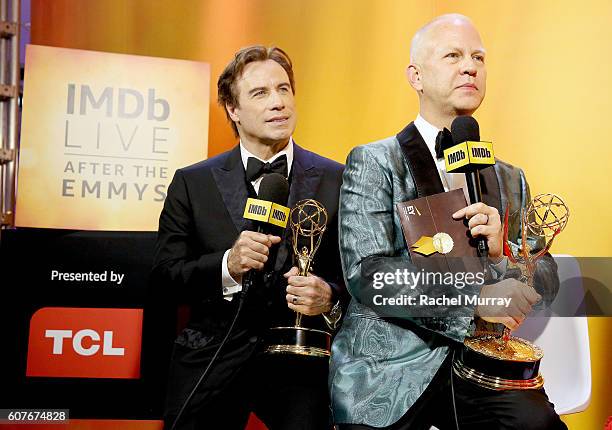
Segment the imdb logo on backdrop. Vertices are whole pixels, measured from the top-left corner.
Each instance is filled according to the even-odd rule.
[[[176,169],[205,158],[207,151],[210,67],[206,63],[86,51],[31,45],[27,47],[16,216],[16,225],[22,227],[99,230],[155,231],[167,188]]]

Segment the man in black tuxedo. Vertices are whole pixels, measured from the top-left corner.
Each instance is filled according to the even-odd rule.
[[[255,412],[270,429],[330,429],[327,385],[328,359],[303,356],[264,354],[267,328],[293,325],[296,310],[304,314],[303,325],[330,331],[337,322],[340,304],[345,292],[339,259],[337,225],[338,198],[343,166],[299,147],[292,140],[296,122],[292,63],[286,53],[275,47],[253,46],[239,50],[218,79],[218,101],[224,108],[240,143],[230,151],[177,171],[171,183],[160,219],[153,278],[158,285],[190,305],[190,320],[175,342],[171,366],[165,417],[166,427],[170,428],[183,404],[227,332],[241,299],[242,279],[247,272],[273,266],[273,274],[250,288],[235,328],[207,377],[187,406],[176,427],[182,429],[243,429],[251,411]],[[280,173],[289,179],[290,188],[287,206],[292,207],[302,199],[311,198],[321,202],[328,212],[328,227],[315,258],[312,274],[302,278],[293,266],[289,226],[278,236],[256,232],[254,225],[243,217],[247,197],[256,197],[263,175],[272,172]]]

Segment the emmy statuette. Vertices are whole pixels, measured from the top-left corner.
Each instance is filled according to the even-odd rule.
[[[522,389],[537,389],[542,387],[544,382],[539,370],[543,352],[539,347],[524,339],[512,336],[506,327],[502,335],[480,334],[465,339],[464,344],[453,362],[453,371],[460,377],[486,388],[497,390]],[[566,226],[569,216],[569,209],[560,197],[554,194],[541,194],[534,197],[525,211],[521,212],[521,245],[516,255],[508,243],[508,211],[506,211],[504,225],[504,253],[509,259],[509,266],[520,269],[520,281],[529,286],[533,287],[537,261],[550,249],[555,238]],[[527,241],[527,231],[546,242],[544,248],[533,255]]]
[[[326,229],[327,219],[327,211],[317,200],[308,199],[298,202],[291,211],[289,216],[292,232],[292,246],[300,276],[306,276],[309,272],[315,254],[321,242],[322,236]],[[331,348],[331,333],[302,326],[302,314],[296,312],[295,324],[291,327],[275,327],[270,329],[268,339],[267,353],[293,354],[317,357],[329,357]]]

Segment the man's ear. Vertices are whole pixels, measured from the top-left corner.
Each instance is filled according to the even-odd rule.
[[[418,92],[422,92],[423,87],[421,77],[422,77],[421,70],[420,66],[415,64],[410,64],[406,70],[406,74],[409,82],[412,87]]]
[[[232,121],[236,122],[234,123],[238,123],[240,122],[239,117],[236,111],[236,107],[226,103],[225,108],[229,115]]]

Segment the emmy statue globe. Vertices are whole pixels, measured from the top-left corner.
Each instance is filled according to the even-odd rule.
[[[512,336],[506,327],[501,334],[479,334],[465,339],[463,347],[453,361],[454,372],[462,378],[487,388],[497,390],[524,389],[537,389],[542,387],[544,382],[539,370],[543,352],[539,347],[524,339]],[[508,211],[506,211],[504,223],[504,254],[508,257],[509,266],[520,269],[520,281],[533,288],[537,261],[550,249],[555,238],[565,227],[569,218],[569,209],[560,197],[554,194],[541,194],[534,197],[527,208],[521,214],[521,245],[515,254],[508,242]],[[539,251],[533,254],[527,241],[527,232],[545,241],[545,246]]]
[[[314,256],[321,242],[322,236],[326,229],[327,219],[327,211],[317,200],[307,199],[297,203],[290,213],[289,219],[292,231],[292,247],[299,272],[299,276],[307,276],[310,270]],[[267,353],[295,354],[319,357],[329,357],[331,348],[331,333],[302,326],[302,314],[296,312],[295,324],[291,327],[275,327],[270,329],[269,337],[269,346],[265,349]]]

